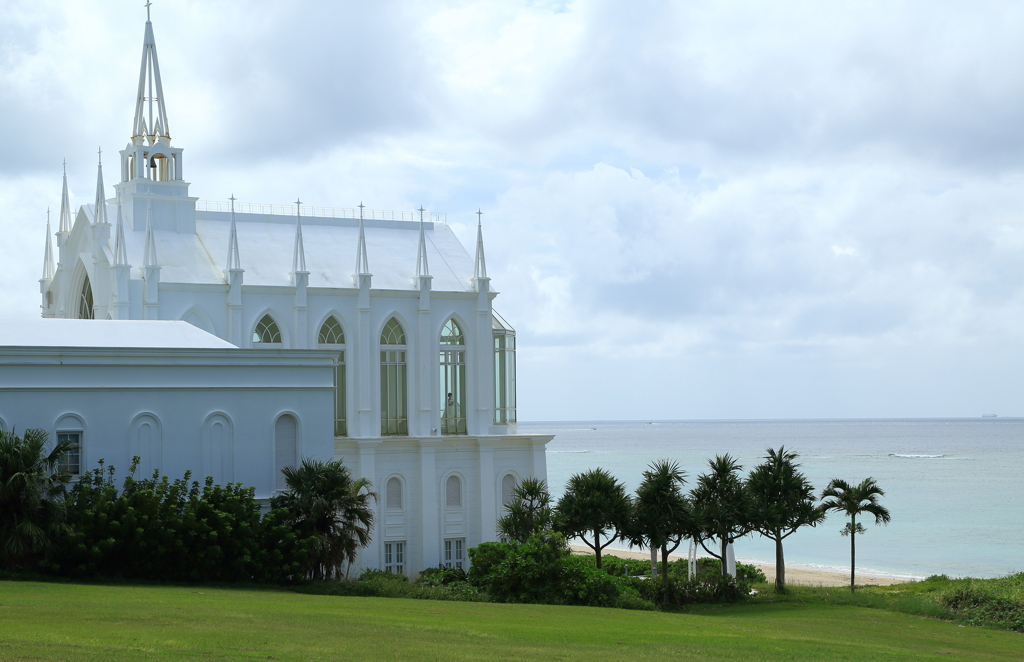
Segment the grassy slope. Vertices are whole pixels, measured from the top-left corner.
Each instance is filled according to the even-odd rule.
[[[0,581],[0,660],[49,659],[76,660],[197,659],[497,659],[850,660],[908,660],[947,659],[1018,660],[1024,655],[1024,635],[973,628],[890,612],[856,607],[790,603],[720,607],[686,615],[602,609],[319,596],[270,591],[177,587],[107,586]]]

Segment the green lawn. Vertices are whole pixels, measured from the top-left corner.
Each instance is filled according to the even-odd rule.
[[[793,602],[729,606],[679,614],[589,608],[319,596],[267,590],[244,590],[197,587],[110,586],[0,581],[0,660],[136,660],[159,659],[206,660],[404,659],[613,660],[924,660],[939,659],[1024,660],[1024,634],[968,627],[878,609]]]

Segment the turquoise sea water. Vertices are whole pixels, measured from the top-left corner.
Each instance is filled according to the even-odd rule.
[[[688,489],[714,454],[729,453],[739,458],[746,472],[763,458],[765,448],[783,445],[799,453],[804,471],[819,492],[833,476],[855,483],[871,475],[887,493],[882,502],[891,511],[892,521],[886,528],[864,522],[869,531],[857,539],[857,571],[921,577],[943,573],[952,576],[993,577],[1024,570],[1024,419],[985,419],[753,421],[550,422],[520,423],[519,433],[556,435],[547,450],[548,480],[556,499],[572,473],[603,466],[635,491],[645,467],[654,459],[669,458],[678,461],[688,473]],[[786,540],[786,563],[849,571],[849,539],[838,535],[845,521],[835,513],[820,527],[801,530]],[[736,546],[737,558],[774,562],[774,543],[755,536],[740,540]]]

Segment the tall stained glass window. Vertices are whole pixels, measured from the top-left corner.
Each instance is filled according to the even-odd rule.
[[[492,335],[494,346],[495,410],[495,424],[516,424],[516,366],[515,351],[516,347],[515,330],[496,312],[492,310]]]
[[[385,436],[408,434],[406,338],[403,328],[396,318],[392,317],[384,327],[380,339],[381,434]]]
[[[462,330],[454,319],[450,319],[443,328],[440,340],[440,398],[441,434],[446,435],[467,434],[466,403],[466,385],[465,340]]]
[[[335,317],[331,316],[323,323],[318,336],[318,347],[322,349],[330,349],[338,352],[335,362],[334,377],[335,396],[334,401],[334,436],[347,436],[346,372],[345,355],[345,339],[343,330],[340,323]]]

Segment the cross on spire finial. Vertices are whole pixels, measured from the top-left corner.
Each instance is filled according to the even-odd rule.
[[[147,10],[147,22],[150,22],[150,7],[153,3],[149,0],[146,1],[148,2],[144,5]]]
[[[298,199],[294,202],[297,206],[301,206],[302,202],[300,198],[296,198]]]
[[[419,211],[420,215],[420,220],[422,223],[423,219],[423,214],[425,210],[422,205],[421,206],[417,211]]]
[[[66,176],[66,157],[63,161],[63,167],[64,173]]]
[[[479,207],[476,213],[478,216],[478,225],[482,224],[482,213],[483,213]]]
[[[98,149],[98,155],[100,164],[102,161],[102,150],[101,145]]]
[[[360,210],[360,219],[363,219],[363,215],[364,205],[361,200],[358,206]]]
[[[232,193],[230,197],[229,196],[229,200],[233,203],[237,200]]]

